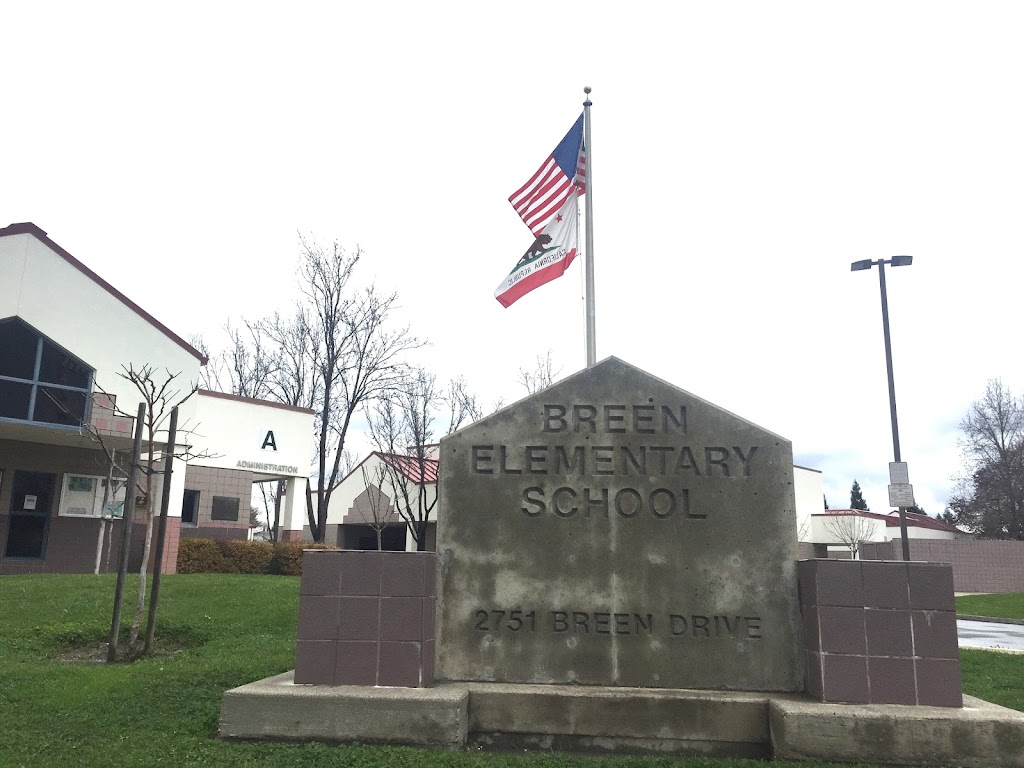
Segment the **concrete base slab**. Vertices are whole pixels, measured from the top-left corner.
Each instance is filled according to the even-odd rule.
[[[966,696],[963,708],[832,704],[816,702],[798,695],[685,690],[484,683],[445,683],[432,688],[394,688],[296,685],[290,672],[227,691],[222,702],[219,734],[228,739],[310,740],[462,747],[468,743],[489,749],[536,749],[599,753],[637,753],[750,757],[905,765],[955,765],[982,768],[1024,768],[1024,714]]]
[[[559,749],[576,752],[596,752],[665,753],[743,757],[771,757],[768,717],[769,693],[758,693],[582,686],[470,683],[470,741],[485,747]]]
[[[965,695],[963,709],[888,705],[824,704],[808,700],[773,698],[769,705],[771,734],[775,758],[797,760],[807,759],[880,764],[931,765],[1024,768],[1024,714]]]
[[[466,742],[468,718],[468,692],[465,687],[411,688],[295,685],[293,671],[229,690],[223,697],[218,734],[223,738],[241,739],[311,740],[425,745],[462,746]]]

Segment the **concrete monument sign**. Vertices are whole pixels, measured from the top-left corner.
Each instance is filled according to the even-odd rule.
[[[780,691],[801,690],[803,681],[796,570],[796,540],[791,443],[615,358],[610,358],[442,440],[440,455],[440,509],[437,552],[440,566],[436,677],[441,680]]]

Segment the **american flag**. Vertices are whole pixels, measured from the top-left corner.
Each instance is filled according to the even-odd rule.
[[[551,218],[564,204],[572,194],[584,194],[586,181],[586,154],[583,139],[583,114],[578,120],[535,174],[519,189],[509,197],[510,203],[534,235],[539,235]]]

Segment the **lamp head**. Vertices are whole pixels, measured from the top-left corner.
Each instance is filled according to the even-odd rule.
[[[898,256],[893,256],[890,261],[890,262],[893,267],[903,266],[907,266],[912,265],[913,257],[909,255],[902,255]]]
[[[855,262],[851,263],[851,271],[858,271],[867,270],[871,268],[873,261],[869,259]]]

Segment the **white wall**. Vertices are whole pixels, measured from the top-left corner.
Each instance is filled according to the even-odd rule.
[[[366,522],[358,514],[351,517],[348,514],[354,503],[356,498],[366,490],[363,474],[365,469],[366,478],[372,485],[378,477],[378,469],[381,465],[381,459],[375,454],[371,454],[356,467],[333,491],[328,515],[327,524],[361,524]],[[384,493],[393,501],[391,489],[383,488]]]
[[[370,454],[350,475],[343,479],[332,495],[331,503],[328,515],[328,524],[365,524],[368,522],[359,514],[348,515],[356,498],[366,490],[366,483],[377,484],[380,479],[379,469],[383,462],[377,454]],[[427,522],[436,522],[438,510],[437,503],[437,484],[425,486],[425,503],[433,506],[427,516]],[[401,491],[393,485],[392,474],[388,473],[384,477],[381,489],[390,499],[394,510],[396,500],[401,498]],[[413,507],[413,515],[417,514],[416,507],[418,500],[419,487],[414,483],[409,483],[408,490]],[[411,535],[407,535],[406,540],[407,549],[415,551],[416,545]]]
[[[908,539],[939,539],[950,540],[956,538],[956,533],[914,526],[908,526]],[[886,540],[900,540],[901,536],[900,527],[887,527]]]
[[[141,399],[135,387],[117,375],[124,364],[151,365],[161,373],[166,369],[180,374],[181,389],[185,394],[198,379],[201,363],[198,358],[32,235],[20,234],[0,238],[0,318],[15,315],[96,370],[94,386],[116,396],[118,407],[133,416]],[[181,409],[182,421],[193,414],[194,403],[188,402]],[[165,281],[153,281],[154,290],[167,290]],[[146,296],[136,297],[140,305],[145,305]],[[139,252],[140,261],[147,256]]]
[[[886,521],[872,518],[854,518],[850,516],[819,515],[811,518],[811,536],[809,540],[815,543],[842,544],[842,539],[830,529],[830,526],[842,525],[844,521],[856,519],[860,520],[858,524],[864,526],[860,531],[863,536],[862,541],[871,542],[880,542],[886,540]]]
[[[258,401],[230,399],[199,391],[194,397],[195,407],[194,433],[189,439],[195,452],[209,452],[212,457],[195,459],[191,463],[200,466],[249,471],[256,475],[296,477],[305,480],[308,476],[312,458],[314,421],[311,413],[282,408]],[[266,468],[253,465],[271,465]]]
[[[824,512],[824,501],[822,481],[822,474],[818,471],[794,465],[794,486],[798,536],[800,541],[811,541],[811,514]]]

